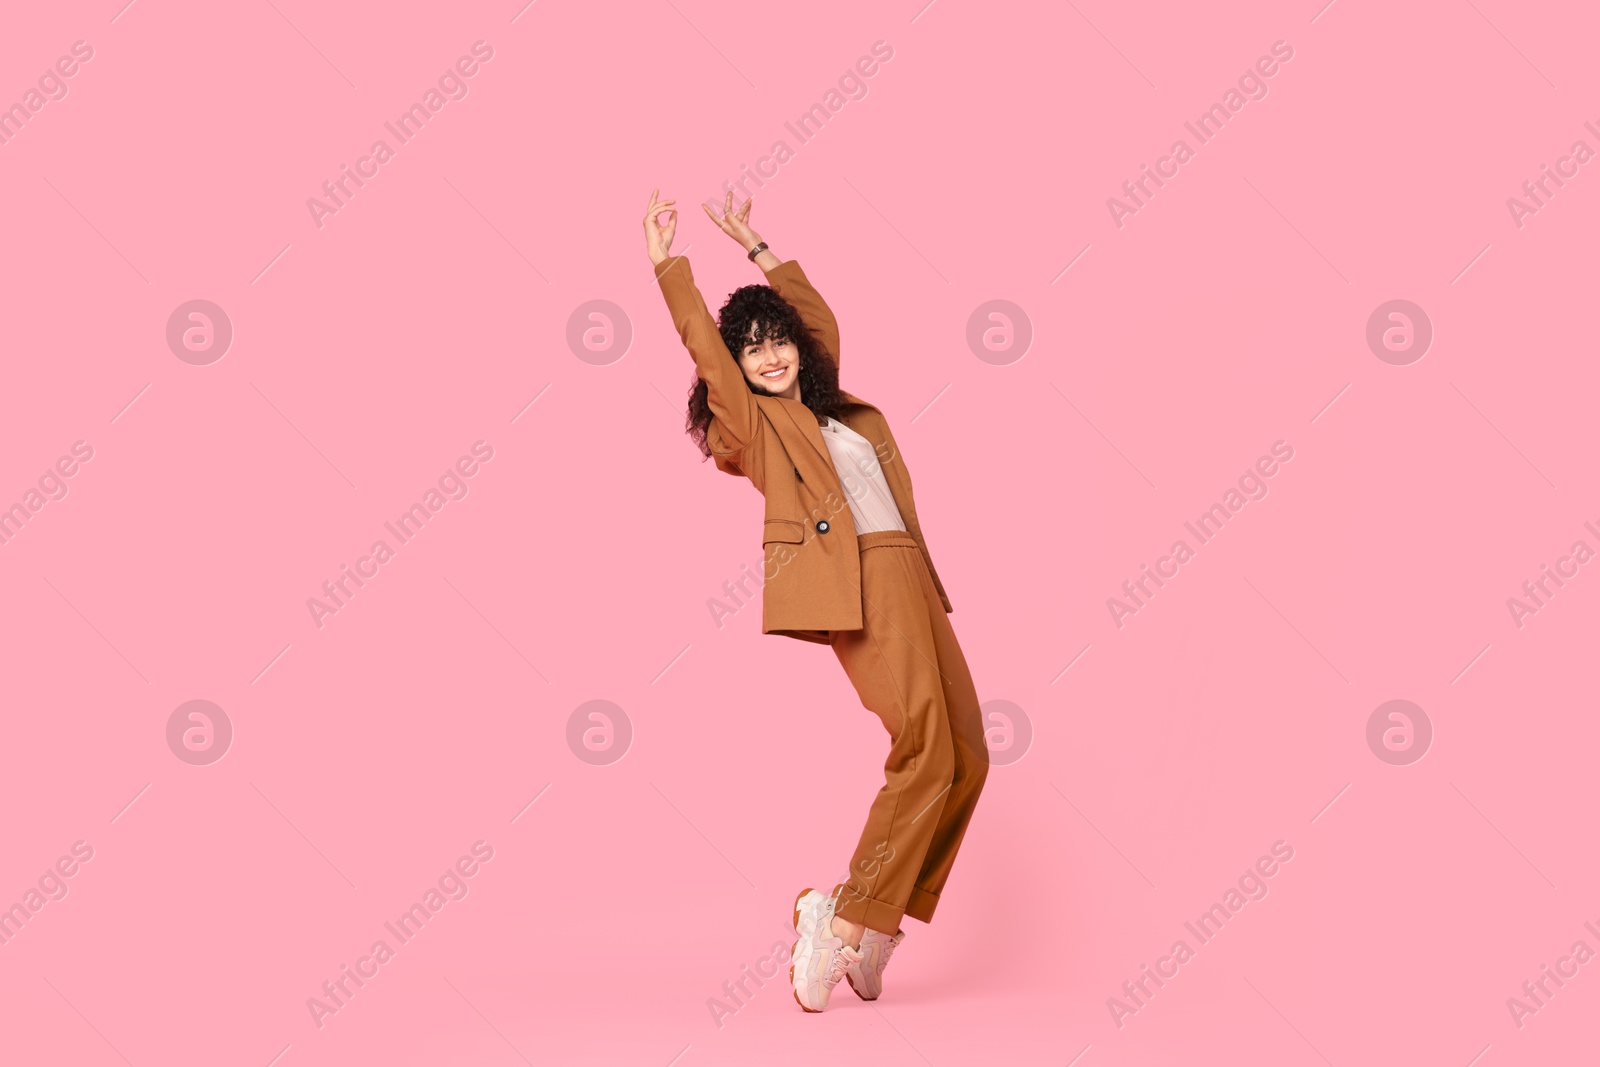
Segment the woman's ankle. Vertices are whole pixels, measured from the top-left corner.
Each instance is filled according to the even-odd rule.
[[[859,949],[861,941],[867,928],[862,924],[852,923],[835,914],[830,920],[830,935],[839,937],[843,943],[853,949]]]

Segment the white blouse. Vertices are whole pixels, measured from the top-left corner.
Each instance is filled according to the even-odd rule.
[[[846,495],[858,533],[907,530],[885,478],[874,447],[867,439],[837,420],[828,417],[825,425],[820,428]]]

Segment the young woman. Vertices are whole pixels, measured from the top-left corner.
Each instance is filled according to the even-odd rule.
[[[917,520],[909,475],[880,409],[838,388],[839,340],[835,318],[795,261],[781,262],[749,225],[750,199],[735,212],[729,192],[720,218],[708,205],[706,212],[764,273],[767,284],[737,288],[713,322],[685,257],[668,254],[678,222],[673,200],[659,200],[653,191],[644,222],[648,252],[674,325],[695,363],[697,379],[688,399],[688,433],[721,471],[747,477],[765,497],[762,631],[830,645],[866,707],[879,717],[890,738],[884,785],[874,798],[844,881],[830,895],[806,888],[795,901],[791,978],[796,1000],[807,1011],[822,1011],[841,977],[865,1000],[877,999],[888,957],[903,938],[901,916],[930,922],[986,777],[988,761],[974,685],[948,618],[951,606],[934,569]],[[827,759],[825,749],[808,729],[795,734],[809,742],[795,757],[803,766]]]

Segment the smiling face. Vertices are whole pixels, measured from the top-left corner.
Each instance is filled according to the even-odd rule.
[[[759,341],[755,339],[761,332],[760,323],[752,323],[747,341],[738,357],[741,368],[748,381],[761,392],[794,400],[800,400],[798,375],[799,367],[799,350],[790,339],[767,337]]]

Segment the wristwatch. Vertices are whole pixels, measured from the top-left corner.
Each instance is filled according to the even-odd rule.
[[[763,241],[758,243],[755,247],[751,249],[748,255],[749,260],[753,262],[762,251],[767,250],[769,246]]]

